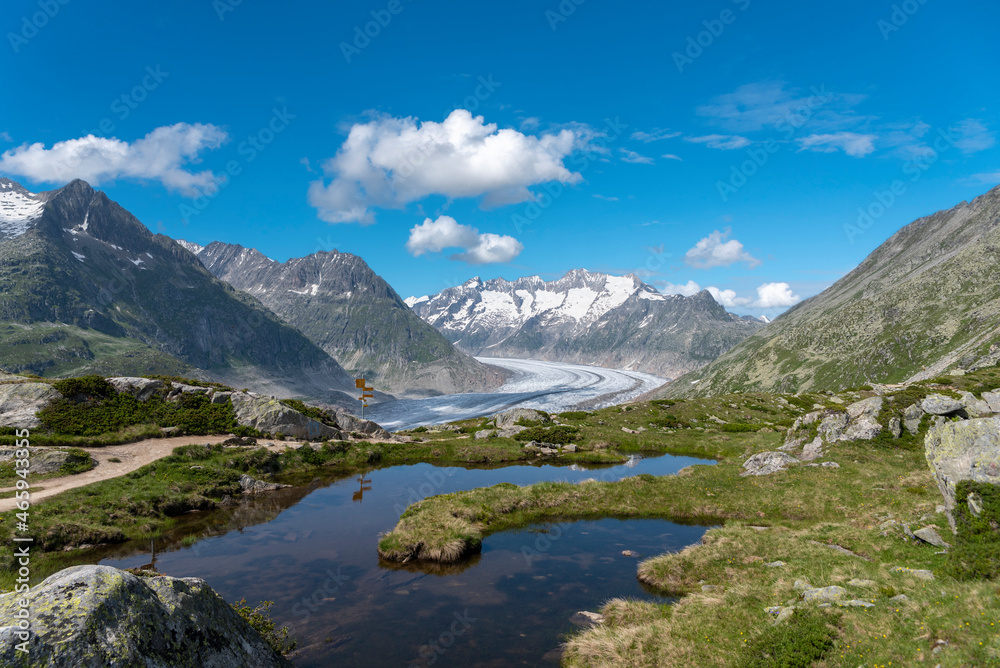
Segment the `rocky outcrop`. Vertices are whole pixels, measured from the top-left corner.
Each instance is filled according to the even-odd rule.
[[[65,450],[45,448],[32,448],[29,460],[29,473],[35,475],[41,475],[58,472],[65,465],[76,464],[93,460],[87,453],[79,454]],[[16,449],[12,447],[0,447],[0,462],[11,461],[16,457]]]
[[[260,635],[202,580],[194,578],[141,577],[107,566],[84,565],[66,569],[49,577],[30,591],[31,628],[30,639],[22,639],[17,628],[18,600],[25,595],[11,593],[0,596],[0,664],[7,666],[28,665],[14,646],[26,641],[32,666],[103,668],[110,666],[142,666],[146,668],[233,668],[251,666],[262,668],[284,668],[292,665],[276,653]]]
[[[965,408],[965,404],[961,400],[938,394],[932,394],[925,398],[920,404],[921,408],[925,413],[933,415],[948,415],[955,414]]]
[[[315,440],[330,439],[343,440],[346,436],[340,430],[311,418],[290,407],[283,404],[277,400],[251,393],[241,392],[234,392],[230,398],[239,424],[256,429],[261,432],[273,434],[279,433],[296,438]]]
[[[244,495],[252,496],[281,489],[290,487],[290,485],[277,483],[269,483],[253,478],[246,474],[241,474],[239,482]]]
[[[537,410],[525,408],[514,408],[495,414],[493,418],[495,425],[498,430],[508,429],[515,426],[519,420],[547,423],[551,421],[547,414]]]
[[[1000,484],[1000,418],[981,418],[955,422],[946,422],[929,430],[925,440],[925,456],[944,498],[950,524],[955,529],[954,516],[956,485],[964,479],[982,483]]]
[[[372,438],[386,439],[391,438],[391,434],[373,421],[361,419],[355,416],[337,409],[335,415],[337,423],[343,431],[351,433],[359,433]]]
[[[744,476],[757,476],[768,475],[780,471],[785,470],[786,466],[799,462],[799,460],[783,452],[763,452],[751,456],[743,465],[744,471],[739,475]]]
[[[38,427],[40,423],[36,415],[37,412],[63,396],[49,384],[29,382],[0,385],[0,426],[27,429]]]
[[[112,385],[119,393],[126,393],[131,395],[140,401],[146,401],[165,388],[165,383],[159,380],[135,377],[112,377],[107,379],[108,383]]]

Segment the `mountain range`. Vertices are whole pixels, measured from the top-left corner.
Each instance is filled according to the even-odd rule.
[[[662,390],[667,396],[714,395],[739,391],[792,392],[841,389],[874,382],[893,382],[931,378],[953,367],[972,368],[1000,342],[1000,186],[972,200],[915,221],[897,231],[856,268],[825,291],[797,305],[704,368],[681,379]]]
[[[435,295],[408,298],[405,303],[461,350],[476,356],[531,358],[639,370],[671,378],[698,369],[764,326],[757,319],[730,314],[705,291],[689,297],[662,294],[633,275],[615,276],[579,269],[549,283],[537,276],[508,281],[501,278],[484,281],[477,277]]]
[[[151,233],[141,222],[105,195],[78,179],[57,190],[34,194],[12,181],[0,177],[0,359],[7,370],[50,376],[64,376],[94,373],[109,375],[172,374],[196,375],[273,394],[307,397],[346,405],[354,391],[353,379],[326,352],[248,295],[213,277],[193,255],[166,236]]]
[[[484,365],[458,350],[433,328],[414,314],[392,288],[360,258],[349,253],[322,252],[282,262],[272,260],[256,250],[216,241],[204,247],[181,240],[180,244],[192,252],[214,276],[258,299],[287,323],[300,331],[352,373],[366,378],[380,390],[400,396],[420,396],[495,389],[503,381],[503,375],[494,367]]]

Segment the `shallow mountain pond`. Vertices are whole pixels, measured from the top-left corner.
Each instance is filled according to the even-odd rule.
[[[123,568],[153,563],[158,571],[175,577],[202,577],[227,600],[274,601],[271,617],[299,642],[293,663],[298,666],[473,666],[556,665],[562,636],[577,629],[569,620],[579,610],[596,610],[611,597],[631,597],[669,602],[644,590],[635,578],[638,560],[698,542],[706,529],[658,520],[602,520],[539,525],[486,537],[481,554],[457,566],[432,568],[398,567],[380,561],[375,550],[380,533],[390,531],[407,505],[426,496],[509,482],[522,485],[545,481],[615,480],[642,473],[667,476],[688,465],[713,462],[683,457],[632,458],[628,464],[598,469],[544,465],[472,469],[421,464],[386,468],[338,480],[315,480],[308,485],[277,491],[244,505],[191,517],[175,534],[188,534],[182,541],[166,537],[152,546],[158,553],[134,552],[135,544],[105,551],[101,563]],[[202,537],[195,542],[189,533],[196,528]]]

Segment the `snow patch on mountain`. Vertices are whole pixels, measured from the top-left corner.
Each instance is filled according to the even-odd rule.
[[[201,253],[204,249],[204,247],[195,243],[179,239],[175,242],[196,256]]]
[[[26,233],[33,222],[41,216],[45,202],[38,195],[19,188],[11,182],[5,181],[0,184],[0,234],[7,238],[18,237]]]

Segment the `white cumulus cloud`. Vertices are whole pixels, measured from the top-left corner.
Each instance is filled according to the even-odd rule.
[[[412,117],[400,118],[381,116],[369,122],[355,124],[335,156],[323,164],[324,173],[333,180],[315,180],[309,187],[309,201],[318,211],[321,219],[334,223],[348,222],[373,223],[375,218],[372,208],[399,208],[433,194],[454,198],[482,198],[482,206],[499,206],[533,199],[529,186],[550,182],[578,183],[582,176],[569,170],[562,161],[574,151],[586,145],[588,134],[582,130],[564,128],[555,134],[527,135],[512,129],[501,129],[464,109],[454,110],[443,122],[420,122]]]
[[[801,301],[801,297],[793,293],[788,283],[784,282],[764,283],[757,288],[758,298],[754,306],[760,308],[787,308]]]
[[[693,296],[702,290],[698,283],[694,282],[693,280],[689,280],[686,284],[676,284],[668,282],[662,284],[660,290],[663,294],[674,295]]]
[[[746,252],[742,243],[735,239],[728,239],[731,233],[728,229],[723,232],[717,230],[701,240],[685,254],[685,262],[692,267],[703,269],[722,266],[728,266],[740,262],[746,262],[751,268],[759,265],[761,261]]]
[[[192,172],[184,168],[190,163],[198,163],[202,150],[219,148],[228,138],[227,133],[214,125],[178,123],[157,128],[142,138],[131,142],[91,135],[59,142],[47,149],[42,143],[27,144],[8,150],[0,156],[0,171],[27,177],[33,181],[63,183],[79,178],[95,185],[118,178],[129,178],[159,181],[168,188],[189,196],[196,196],[215,181],[211,171]]]
[[[706,288],[712,295],[715,300],[724,307],[729,308],[748,305],[752,300],[748,298],[738,297],[736,291],[729,289],[722,290],[714,286],[710,286]]]
[[[422,224],[412,227],[406,247],[413,256],[442,251],[446,248],[462,248],[465,252],[451,255],[449,259],[474,264],[506,263],[511,261],[521,253],[523,246],[518,240],[510,236],[479,232],[476,228],[460,224],[452,217],[444,215],[434,220],[427,218]]]
[[[839,132],[830,134],[814,134],[798,139],[800,150],[807,150],[825,153],[832,153],[840,150],[852,157],[863,157],[875,151],[874,141],[877,137],[872,134],[862,134],[851,132]]]

